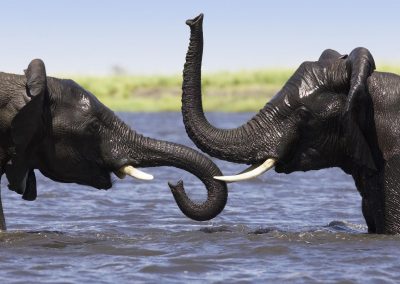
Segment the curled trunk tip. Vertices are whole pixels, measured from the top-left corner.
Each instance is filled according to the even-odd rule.
[[[201,24],[203,20],[204,16],[204,14],[202,13],[200,14],[196,17],[192,19],[188,19],[186,22],[187,25],[191,27],[192,26],[193,26],[197,24]]]
[[[181,211],[188,217],[197,221],[204,221],[212,219],[222,212],[227,202],[228,193],[226,183],[213,179],[213,176],[222,175],[220,170],[211,159],[197,151],[186,146],[174,143],[145,137],[141,137],[140,142],[146,155],[142,156],[141,167],[170,166],[184,170],[196,176],[205,185],[207,192],[207,199],[202,203],[193,202],[186,193],[182,181],[179,181],[176,185],[168,183],[175,200]]]
[[[220,182],[219,185],[206,185],[208,191],[208,200],[202,204],[197,204],[193,202],[188,198],[184,188],[183,180],[179,180],[176,185],[168,182],[170,188],[176,202],[181,211],[188,217],[194,220],[199,221],[205,221],[210,220],[217,216],[224,208],[227,202],[227,190],[225,182]],[[217,205],[212,207],[208,204],[211,202]]]

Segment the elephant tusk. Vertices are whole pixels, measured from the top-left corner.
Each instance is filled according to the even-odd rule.
[[[128,165],[129,166],[124,166],[120,168],[117,174],[117,175],[119,178],[123,178],[127,175],[142,180],[152,180],[154,177],[151,175],[141,171],[133,167]]]
[[[230,176],[214,176],[214,180],[215,179],[227,182],[234,182],[238,181],[247,180],[258,176],[262,174],[270,169],[275,165],[276,161],[277,160],[270,158],[272,159],[267,159],[265,162],[260,165],[253,165],[248,168],[242,172],[236,175]]]

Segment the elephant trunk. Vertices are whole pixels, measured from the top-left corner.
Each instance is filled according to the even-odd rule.
[[[143,148],[140,165],[142,167],[171,166],[182,169],[191,173],[200,179],[206,187],[207,191],[207,198],[205,202],[198,204],[190,200],[185,191],[182,180],[175,185],[169,184],[170,188],[178,206],[185,215],[190,218],[197,221],[204,221],[209,220],[217,216],[225,207],[227,200],[227,188],[225,183],[212,178],[221,174],[219,168],[208,158],[195,150],[185,146],[169,142],[148,138],[136,134],[135,140],[139,142],[140,147]]]
[[[202,105],[201,92],[201,69],[203,46],[203,35],[202,26],[203,16],[201,13],[199,16],[185,23],[191,28],[190,42],[183,71],[182,100],[182,110],[184,125],[189,136],[198,148],[214,157],[221,159],[239,163],[253,163],[255,158],[252,150],[256,141],[257,132],[264,123],[263,113],[261,112],[245,124],[235,129],[219,129],[211,125],[205,117]]]

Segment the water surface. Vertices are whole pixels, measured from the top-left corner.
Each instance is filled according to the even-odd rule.
[[[178,209],[167,185],[167,181],[176,181],[182,177],[193,200],[205,199],[205,188],[196,178],[178,169],[164,167],[147,169],[156,179],[148,183],[127,179],[121,181],[116,179],[112,189],[104,191],[78,185],[57,183],[38,174],[38,199],[33,202],[23,201],[20,196],[6,189],[7,180],[2,180],[3,201],[9,231],[0,235],[0,283],[185,283],[234,283],[238,282],[285,283],[395,283],[400,281],[400,236],[390,236],[368,235],[360,207],[361,200],[351,178],[338,169],[332,169],[287,175],[270,172],[254,180],[229,185],[229,200],[224,212],[210,222],[196,222],[185,217]],[[187,137],[179,113],[142,114],[121,113],[121,117],[140,132],[146,135],[194,146]],[[209,119],[221,127],[236,127],[249,118],[251,114],[208,114]],[[224,173],[229,174],[242,170],[245,166],[216,161]]]

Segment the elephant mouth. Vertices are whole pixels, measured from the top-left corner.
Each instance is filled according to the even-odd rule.
[[[214,179],[224,181],[228,183],[233,182],[248,180],[255,178],[274,168],[277,173],[284,173],[288,174],[294,171],[298,162],[298,158],[296,156],[296,151],[289,151],[280,158],[271,157],[267,158],[264,162],[251,165],[251,166],[239,173],[235,175],[223,176],[215,176]]]
[[[283,173],[287,174],[292,172],[294,171],[289,168],[291,168],[290,166],[290,162],[279,161],[276,165],[275,167],[275,171],[278,173]]]
[[[121,179],[123,179],[127,176],[130,176],[137,179],[142,180],[150,180],[154,179],[153,175],[146,173],[130,165],[126,165],[122,166],[116,170],[113,171],[116,176]]]
[[[306,171],[320,168],[312,161],[322,161],[323,157],[320,152],[314,147],[301,147],[300,145],[297,149],[286,156],[281,158],[274,168],[277,173],[283,173],[288,174],[297,171]]]
[[[102,189],[106,190],[111,188],[112,184],[110,172],[106,169],[99,167],[93,167],[92,165],[91,170],[92,174],[88,175],[89,174],[82,175],[82,172],[69,172],[65,172],[64,175],[56,174],[53,170],[43,167],[37,167],[43,175],[55,181],[66,183],[75,183],[88,186],[91,186],[98,189]]]
[[[214,179],[224,181],[228,183],[241,181],[248,180],[255,178],[274,168],[277,173],[283,173],[288,174],[296,170],[295,169],[294,162],[289,160],[290,161],[278,160],[273,158],[269,158],[263,163],[258,164],[254,164],[249,167],[241,172],[235,175],[223,176],[214,176]]]
[[[227,182],[234,182],[252,179],[256,177],[261,175],[271,169],[276,165],[277,161],[275,158],[268,158],[266,161],[260,164],[256,164],[252,165],[243,171],[235,175],[227,176],[214,176],[214,180],[215,179]]]

